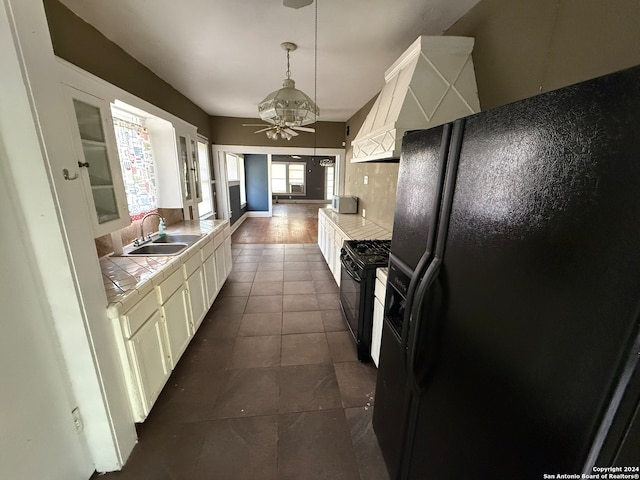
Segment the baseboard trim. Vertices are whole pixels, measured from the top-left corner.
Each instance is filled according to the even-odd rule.
[[[231,227],[231,233],[233,234],[247,218],[254,217],[265,217],[269,218],[273,215],[267,211],[246,211]]]
[[[271,212],[265,211],[249,211],[244,214],[248,217],[271,217],[273,216]]]
[[[305,200],[283,199],[278,199],[277,202],[274,198],[273,204],[275,205],[279,203],[280,204],[301,204],[305,203],[312,204],[328,204],[332,203],[328,200]]]

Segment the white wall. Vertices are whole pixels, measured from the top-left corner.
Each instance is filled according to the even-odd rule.
[[[1,236],[0,263],[2,270],[0,277],[0,309],[2,319],[0,341],[0,477],[8,480],[31,479],[71,480],[88,478],[95,468],[82,437],[76,432],[71,412],[74,406],[70,398],[70,384],[62,369],[61,355],[56,340],[51,314],[44,301],[43,289],[34,272],[34,260],[29,243],[24,236],[25,232],[9,194],[12,187],[5,174],[6,158],[4,148],[0,145],[0,228]]]
[[[2,256],[8,255],[8,271],[2,263],[3,282],[0,337],[12,345],[9,355],[23,352],[26,357],[8,361],[2,352],[1,386],[17,382],[15,396],[0,404],[1,413],[9,418],[32,417],[44,427],[35,429],[24,443],[12,442],[12,437],[25,438],[20,424],[9,424],[16,432],[0,424],[0,437],[10,442],[0,455],[8,454],[12,457],[0,463],[0,479],[55,478],[73,479],[87,478],[93,469],[104,471],[119,469],[135,445],[136,436],[121,369],[117,356],[113,329],[106,314],[106,297],[92,235],[90,218],[81,182],[63,180],[63,167],[74,174],[78,169],[60,83],[55,74],[57,68],[41,0],[3,0],[0,4],[0,96],[0,141],[5,201],[2,210],[10,209],[14,214],[2,220],[0,247],[5,248],[4,234],[11,240],[10,247],[18,245],[16,253],[3,251]],[[78,454],[81,449],[69,439],[67,426],[61,429],[62,419],[69,421],[69,407],[79,405],[84,421],[81,443],[85,442],[90,456]],[[3,470],[17,458],[23,462],[22,468],[34,468],[33,474],[7,476]],[[57,345],[63,371],[68,375],[67,383],[50,371],[56,367],[51,358],[57,351],[48,344]],[[21,265],[29,272],[25,259],[31,260],[32,278],[11,277]],[[25,330],[11,330],[6,323],[23,321]],[[34,384],[17,381],[14,376],[32,377]],[[71,400],[61,408],[61,392],[66,392]],[[48,469],[46,474],[37,474],[41,459]],[[35,387],[42,383],[41,399],[34,398]],[[37,401],[52,401],[51,406],[43,408]],[[63,452],[54,462],[48,449],[57,454]],[[43,361],[47,366],[40,375],[37,371]],[[22,226],[19,237],[13,237],[18,226]],[[32,354],[36,363],[28,363]],[[31,422],[24,427],[36,427]]]

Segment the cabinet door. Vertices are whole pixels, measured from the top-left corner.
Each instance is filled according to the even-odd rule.
[[[318,245],[323,255],[325,255],[324,247],[324,243],[323,239],[324,235],[324,229],[323,214],[319,212],[318,217]]]
[[[140,422],[145,419],[167,380],[170,374],[169,360],[164,341],[164,325],[160,314],[157,310],[127,343],[130,360],[138,386],[140,404],[132,401],[135,422]]]
[[[197,145],[195,137],[190,137],[190,146],[191,162],[190,167],[192,172],[193,194],[197,204],[202,201],[202,195],[200,181],[201,181],[198,157]]]
[[[371,356],[376,367],[378,366],[380,353],[381,340],[383,323],[384,307],[378,298],[374,298],[373,317],[372,338],[371,349]]]
[[[190,300],[191,317],[194,327],[194,332],[199,327],[207,311],[207,298],[203,267],[199,267],[187,280],[188,295]]]
[[[232,269],[232,257],[231,240],[230,236],[224,239],[224,245],[225,268],[225,281]]]
[[[184,216],[187,220],[199,218],[198,211],[198,204],[201,200],[201,191],[199,165],[197,157],[197,145],[196,141],[197,129],[187,130],[182,129],[176,131],[176,138],[181,179],[181,186],[183,194],[183,206]]]
[[[207,308],[212,305],[217,295],[218,291],[218,284],[216,276],[216,269],[215,254],[213,253],[203,262],[203,268],[205,280],[207,296]]]
[[[215,257],[216,276],[218,288],[221,288],[225,281],[227,277],[226,273],[225,260],[225,252],[224,241],[216,248],[214,253]]]
[[[334,235],[334,239],[331,248],[333,252],[332,257],[332,264],[329,266],[334,276],[334,278],[338,286],[340,286],[341,270],[341,266],[340,253],[342,248],[343,240],[342,236],[336,231]]]
[[[189,312],[187,291],[185,287],[181,287],[162,305],[161,309],[166,328],[169,352],[171,360],[171,368],[174,368],[189,342],[193,331]]]
[[[68,96],[68,106],[69,116],[75,128],[71,128],[78,160],[78,168],[92,216],[94,235],[98,237],[129,225],[130,221],[126,197],[116,143],[109,102],[65,85],[65,90]]]

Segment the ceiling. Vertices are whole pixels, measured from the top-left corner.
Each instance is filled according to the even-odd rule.
[[[269,93],[280,88],[286,72],[286,54],[279,45],[286,41],[296,43],[299,49],[291,53],[291,76],[298,88],[317,100],[321,121],[346,121],[382,88],[384,81],[384,72],[420,34],[439,35],[480,0],[317,0],[309,6],[298,9],[284,7],[280,0],[68,0],[59,1],[211,115],[257,118],[257,105]],[[314,78],[316,6],[317,10],[317,83]]]

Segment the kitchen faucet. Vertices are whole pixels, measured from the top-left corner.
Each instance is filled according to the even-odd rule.
[[[144,220],[150,216],[155,216],[159,217],[160,221],[164,223],[164,218],[160,214],[155,212],[152,212],[145,215],[144,216],[141,221],[140,227],[141,239],[134,239],[134,246],[138,246],[142,245],[147,242],[151,239],[151,234],[148,234],[146,240],[144,234]]]

